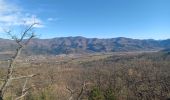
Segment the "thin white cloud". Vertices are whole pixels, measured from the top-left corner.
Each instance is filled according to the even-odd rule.
[[[21,10],[24,10],[17,5],[15,5],[5,1],[6,0],[0,0],[0,26],[16,26],[24,24],[25,25],[29,25],[35,22],[36,23],[40,23],[34,27],[38,27],[37,28],[43,27],[42,22],[41,20],[34,15],[27,13],[23,13],[23,11]]]
[[[46,20],[48,21],[57,21],[59,19],[57,18],[53,18],[51,17]]]
[[[13,4],[8,3],[4,0],[0,0],[0,13],[12,13],[18,11],[19,11],[19,8],[15,5],[11,5]]]
[[[46,19],[49,21],[53,21],[55,19],[51,18]]]

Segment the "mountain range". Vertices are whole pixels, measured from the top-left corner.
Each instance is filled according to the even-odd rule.
[[[160,50],[169,49],[170,47],[170,39],[165,40],[161,40],[145,39],[144,40],[127,38],[122,37],[106,39],[91,38],[87,38],[79,36],[75,37],[63,37],[48,39],[38,39],[36,38],[31,40],[28,46],[23,51],[24,54],[28,54],[29,55],[34,54],[38,55],[42,54],[55,55],[61,54],[78,53],[87,53],[106,52],[122,52],[141,51],[156,51]],[[5,39],[0,39],[0,52],[7,52],[14,51],[16,48],[16,44],[13,40]]]

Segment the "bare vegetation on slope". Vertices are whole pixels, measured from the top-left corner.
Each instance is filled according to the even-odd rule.
[[[170,54],[163,52],[158,52],[156,53],[125,53],[117,55],[111,55],[107,57],[102,58],[103,55],[97,57],[100,59],[93,59],[92,55],[88,60],[84,60],[83,57],[81,59],[67,60],[67,63],[62,61],[59,63],[54,59],[46,59],[38,63],[28,63],[26,68],[23,66],[21,61],[18,65],[21,66],[16,69],[16,73],[22,73],[22,75],[28,75],[32,73],[38,74],[38,76],[29,81],[29,86],[34,86],[34,87],[23,100],[163,100],[167,99],[170,95],[170,64],[169,59],[170,61]],[[9,87],[8,94],[5,99],[7,99],[20,93],[21,83],[17,81],[13,83],[16,84]],[[1,71],[1,76],[5,75],[4,74],[4,67]],[[81,63],[77,63],[81,61]]]

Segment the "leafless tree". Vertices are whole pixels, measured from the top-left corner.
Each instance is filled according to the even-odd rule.
[[[81,98],[85,89],[85,88],[87,84],[88,83],[84,82],[83,83],[80,90],[74,90],[67,87],[65,88],[70,92],[70,96],[68,100],[81,100]],[[77,94],[76,96],[74,95]]]
[[[5,94],[10,84],[11,85],[12,80],[15,80],[26,79],[25,83],[23,83],[24,85],[23,84],[22,94],[18,97],[15,99],[18,100],[22,98],[27,95],[28,91],[31,87],[27,88],[27,83],[29,79],[35,76],[34,74],[25,76],[22,76],[14,77],[15,64],[17,59],[19,56],[23,48],[29,43],[31,39],[35,37],[35,35],[33,31],[34,26],[38,24],[39,23],[33,23],[33,24],[26,26],[26,28],[19,34],[21,35],[15,35],[11,32],[13,31],[5,31],[16,43],[17,44],[17,48],[15,53],[14,56],[9,59],[8,62],[9,63],[7,69],[6,77],[4,79],[0,79],[3,81],[0,87],[0,100],[3,100]]]

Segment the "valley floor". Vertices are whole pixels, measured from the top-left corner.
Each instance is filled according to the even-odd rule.
[[[36,74],[27,84],[27,88],[31,87],[26,97],[24,97],[24,100],[165,100],[170,97],[170,56],[168,52],[122,52],[120,53],[109,53],[87,54],[86,55],[80,54],[61,55],[55,56],[30,56],[18,59],[15,65],[16,69],[14,75],[15,76],[25,75]],[[22,87],[25,79],[11,81],[13,82],[8,88],[8,92],[5,96],[7,100],[11,100],[11,99],[21,95]],[[3,79],[7,70],[5,66],[8,64],[5,60],[0,60],[0,75],[1,79]]]

